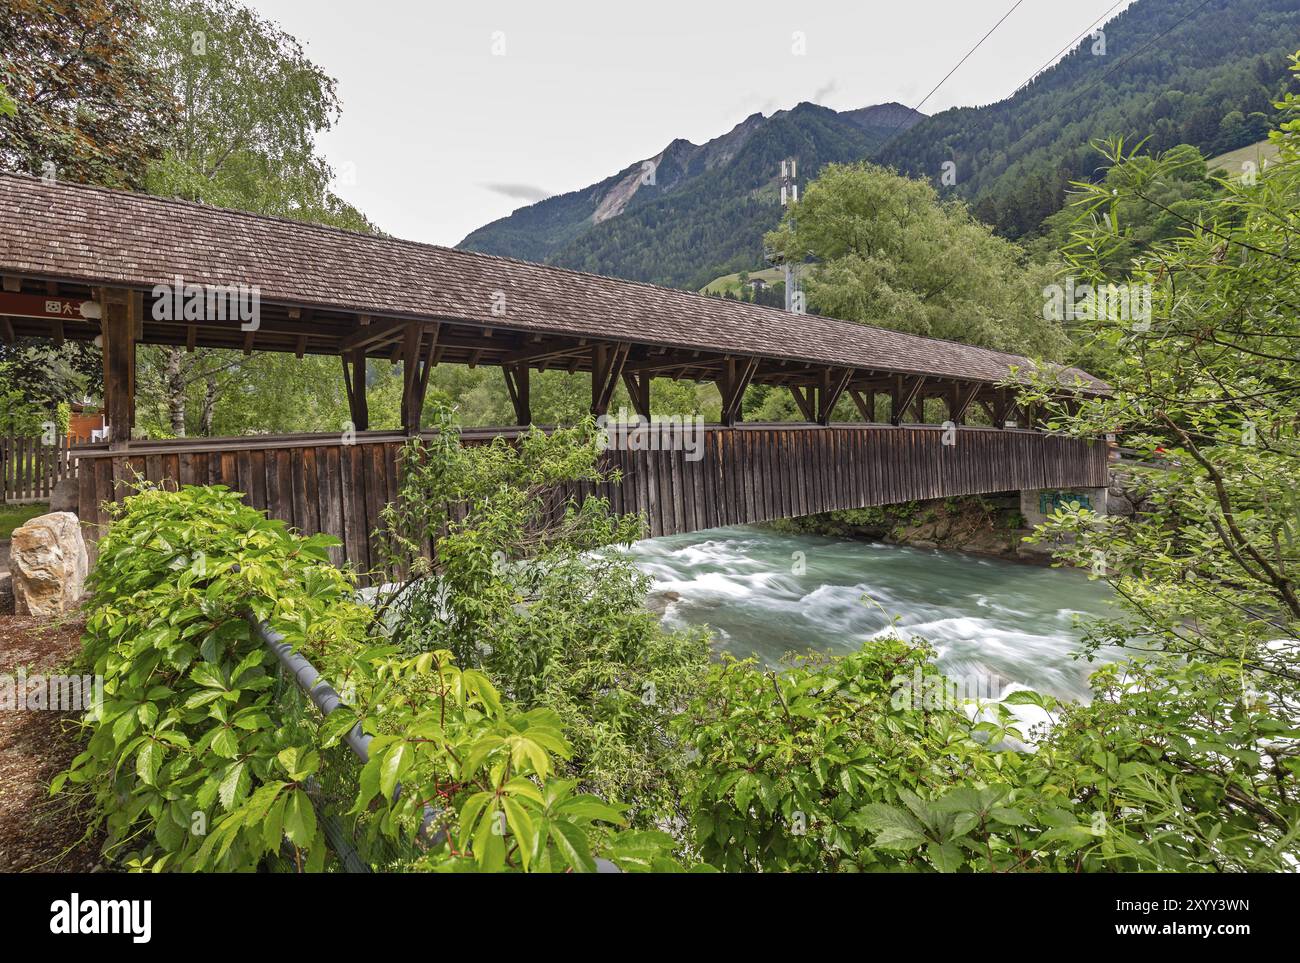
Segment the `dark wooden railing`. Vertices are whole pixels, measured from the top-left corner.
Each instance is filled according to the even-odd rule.
[[[667,429],[652,428],[662,436],[646,450],[610,449],[606,463],[622,472],[622,483],[575,484],[569,494],[607,496],[615,512],[644,514],[651,536],[922,499],[1022,490],[1104,487],[1108,477],[1107,446],[1033,431],[963,427],[946,431],[940,426],[842,424],[827,428],[783,423],[704,428],[701,458],[692,461]],[[103,502],[124,496],[135,478],[166,484],[221,484],[245,493],[248,503],[308,533],[329,532],[342,540],[332,559],[366,572],[380,563],[373,541],[383,507],[398,496],[398,452],[406,438],[399,433],[363,432],[346,444],[338,435],[309,434],[144,443],[134,442],[127,451],[111,451],[105,446],[78,447],[81,518],[92,527],[108,523]],[[471,444],[519,434],[517,429],[465,431],[463,441]]]

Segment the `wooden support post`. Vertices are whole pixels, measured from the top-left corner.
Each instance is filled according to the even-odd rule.
[[[403,388],[401,406],[401,419],[403,428],[408,436],[418,434],[423,399],[420,395],[420,353],[422,330],[420,324],[412,322],[407,324],[403,332],[401,352],[403,371]]]
[[[602,343],[595,346],[593,350],[592,389],[592,414],[598,417],[606,414],[614,391],[621,377],[630,347],[624,343],[610,345]]]
[[[949,396],[949,419],[956,425],[963,425],[968,411],[974,401],[982,386],[977,383],[969,386],[964,389],[958,384],[953,387]]]
[[[525,362],[517,365],[508,366],[502,368],[507,388],[516,416],[516,424],[523,426],[531,425],[532,419],[530,402],[529,367]]]
[[[869,390],[849,389],[849,393],[864,421],[870,423],[874,421],[875,391]]]
[[[404,331],[398,350],[403,366],[402,424],[407,434],[411,436],[418,435],[421,429],[421,418],[431,370],[434,365],[440,325],[436,324],[427,326],[419,322],[410,322]]]
[[[1005,428],[1008,421],[1016,409],[1015,395],[1006,388],[999,388],[996,392],[993,416],[993,422],[996,428]]]
[[[909,378],[904,376],[895,376],[891,391],[890,423],[897,426],[902,423],[903,416],[916,402],[926,379],[922,377]],[[921,399],[921,414],[917,421],[924,421],[923,404],[923,399]]]
[[[789,385],[790,391],[805,420],[810,423],[817,421],[813,394],[815,390],[810,386]]]
[[[651,421],[650,388],[651,376],[649,372],[637,372],[629,371],[625,369],[622,374],[623,381],[636,413],[647,421]]]
[[[110,445],[116,447],[129,445],[134,425],[135,403],[135,314],[137,302],[130,292],[116,289],[105,289],[101,294],[102,309],[101,340],[104,376],[104,407]]]
[[[366,357],[364,348],[358,348],[341,355],[350,413],[353,428],[358,431],[368,430],[368,402],[366,388]]]
[[[835,375],[828,369],[822,373],[822,382],[818,394],[818,401],[817,422],[823,426],[829,426],[835,407],[847,386],[853,373],[852,369],[847,369]]]
[[[718,384],[722,398],[721,423],[728,427],[733,427],[741,418],[741,407],[744,394],[757,368],[758,360],[752,358],[739,360],[729,358],[723,362],[721,375]]]

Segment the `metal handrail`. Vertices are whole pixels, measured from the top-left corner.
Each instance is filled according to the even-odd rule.
[[[299,653],[264,621],[258,619],[250,612],[245,615],[260,640],[277,658],[282,666],[293,678],[299,687],[325,717],[347,704],[328,681],[324,679],[312,663]],[[364,765],[369,761],[369,747],[373,737],[363,731],[359,721],[342,739]],[[428,830],[443,812],[425,804],[419,836],[430,845],[437,845],[447,840],[445,829],[440,828],[430,836]],[[608,860],[597,858],[595,862],[599,873],[621,873],[620,869]],[[392,798],[395,803],[401,796],[402,787],[399,783]]]

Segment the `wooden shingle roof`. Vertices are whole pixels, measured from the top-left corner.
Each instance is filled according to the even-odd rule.
[[[537,334],[618,340],[638,344],[985,382],[1005,380],[1012,366],[1029,367],[1030,360],[1016,355],[816,316],[794,316],[780,310],[539,264],[144,195],[0,173],[0,273],[59,281],[146,289],[182,276],[187,283],[256,285],[263,302],[373,316],[475,324]],[[1104,383],[1077,369],[1065,371],[1067,381],[1077,377],[1090,390],[1104,390]]]

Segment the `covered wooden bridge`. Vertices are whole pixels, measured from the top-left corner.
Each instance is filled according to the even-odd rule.
[[[417,433],[430,371],[438,363],[500,366],[521,427],[532,423],[528,383],[532,370],[559,369],[591,373],[593,414],[604,414],[620,381],[640,415],[650,417],[650,380],[657,377],[716,382],[722,398],[721,423],[706,428],[698,460],[671,439],[609,454],[624,480],[601,490],[619,511],[645,513],[653,535],[924,498],[1030,489],[1102,487],[1107,475],[1106,447],[1044,433],[1005,385],[1015,369],[1033,366],[1021,356],[524,262],[153,197],[0,174],[0,337],[94,340],[103,348],[107,441],[78,449],[81,517],[103,523],[102,502],[121,496],[127,480],[228,485],[246,493],[250,503],[309,532],[327,531],[344,539],[337,558],[367,569],[381,507],[397,494],[396,452],[406,437]],[[140,344],[335,355],[347,387],[354,433],[151,441],[133,440],[135,353]],[[403,366],[402,432],[370,432],[364,379],[367,357]],[[742,424],[741,399],[751,383],[790,389],[806,424]],[[1106,390],[1104,384],[1074,368],[1062,379],[1084,394]],[[849,397],[862,421],[831,423],[836,404]],[[512,428],[466,431],[470,441],[520,430]],[[986,426],[966,425],[977,408]]]

